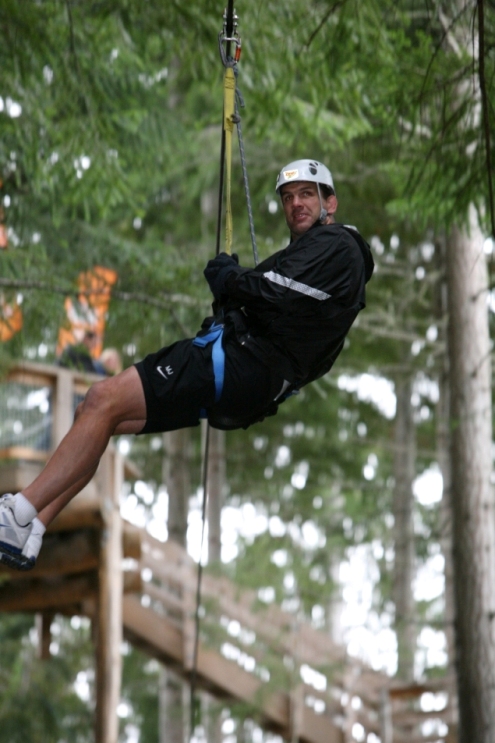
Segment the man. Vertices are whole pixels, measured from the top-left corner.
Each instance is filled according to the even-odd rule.
[[[207,417],[212,426],[225,429],[245,427],[276,412],[279,403],[301,387],[328,372],[343,347],[345,337],[359,311],[365,306],[365,285],[374,270],[369,246],[355,229],[334,223],[338,203],[330,170],[317,161],[301,160],[288,164],[278,175],[276,190],[280,196],[291,237],[290,245],[251,269],[239,267],[237,257],[222,253],[208,263],[204,273],[214,297],[215,318],[206,318],[197,337],[172,344],[112,378],[94,383],[76,412],[75,423],[39,476],[21,493],[0,498],[0,555],[3,562],[18,569],[29,569],[35,563],[46,526],[91,479],[112,435],[160,432],[199,424],[200,417]]]

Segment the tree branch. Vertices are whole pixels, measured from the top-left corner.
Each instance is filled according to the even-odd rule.
[[[326,23],[332,14],[341,6],[345,4],[346,0],[338,0],[327,12],[315,30],[312,32],[304,46],[305,49],[308,49],[311,44],[316,36]]]
[[[148,305],[163,309],[170,309],[171,305],[179,305],[193,307],[206,307],[208,303],[196,299],[188,295],[178,294],[168,294],[164,293],[159,297],[151,297],[145,294],[115,290],[111,290],[111,295],[112,299],[117,299],[121,301],[130,301]],[[109,291],[96,291],[92,290],[82,291],[75,289],[73,285],[69,287],[57,286],[43,281],[19,280],[4,278],[0,278],[0,287],[22,290],[23,289],[30,289],[68,296],[82,296],[107,295]]]

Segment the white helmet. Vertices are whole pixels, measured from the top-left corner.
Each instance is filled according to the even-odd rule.
[[[276,192],[279,193],[282,186],[288,183],[298,181],[304,181],[313,182],[330,187],[335,191],[332,175],[328,168],[317,160],[301,159],[290,163],[281,170],[277,178],[276,188]]]

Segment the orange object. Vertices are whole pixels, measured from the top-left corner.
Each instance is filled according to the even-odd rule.
[[[4,297],[0,297],[0,342],[4,342],[9,340],[18,332],[22,329],[23,323],[23,314],[20,305],[15,301],[11,303],[5,301]]]
[[[95,333],[97,339],[94,347],[91,352],[94,359],[99,357],[103,347],[103,340],[107,314],[111,296],[111,290],[118,277],[117,271],[100,266],[96,266],[88,271],[81,273],[78,278],[78,285],[79,293],[76,301],[67,296],[64,303],[68,321],[66,325],[60,328],[56,352],[59,356],[66,346],[80,344],[88,331]]]
[[[7,249],[8,247],[8,237],[7,232],[6,225],[2,223],[0,223],[0,249]]]

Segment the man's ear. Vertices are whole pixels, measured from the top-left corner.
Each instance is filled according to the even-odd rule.
[[[330,195],[326,200],[325,205],[328,215],[333,216],[337,210],[338,206],[338,201],[336,196],[334,195]]]

